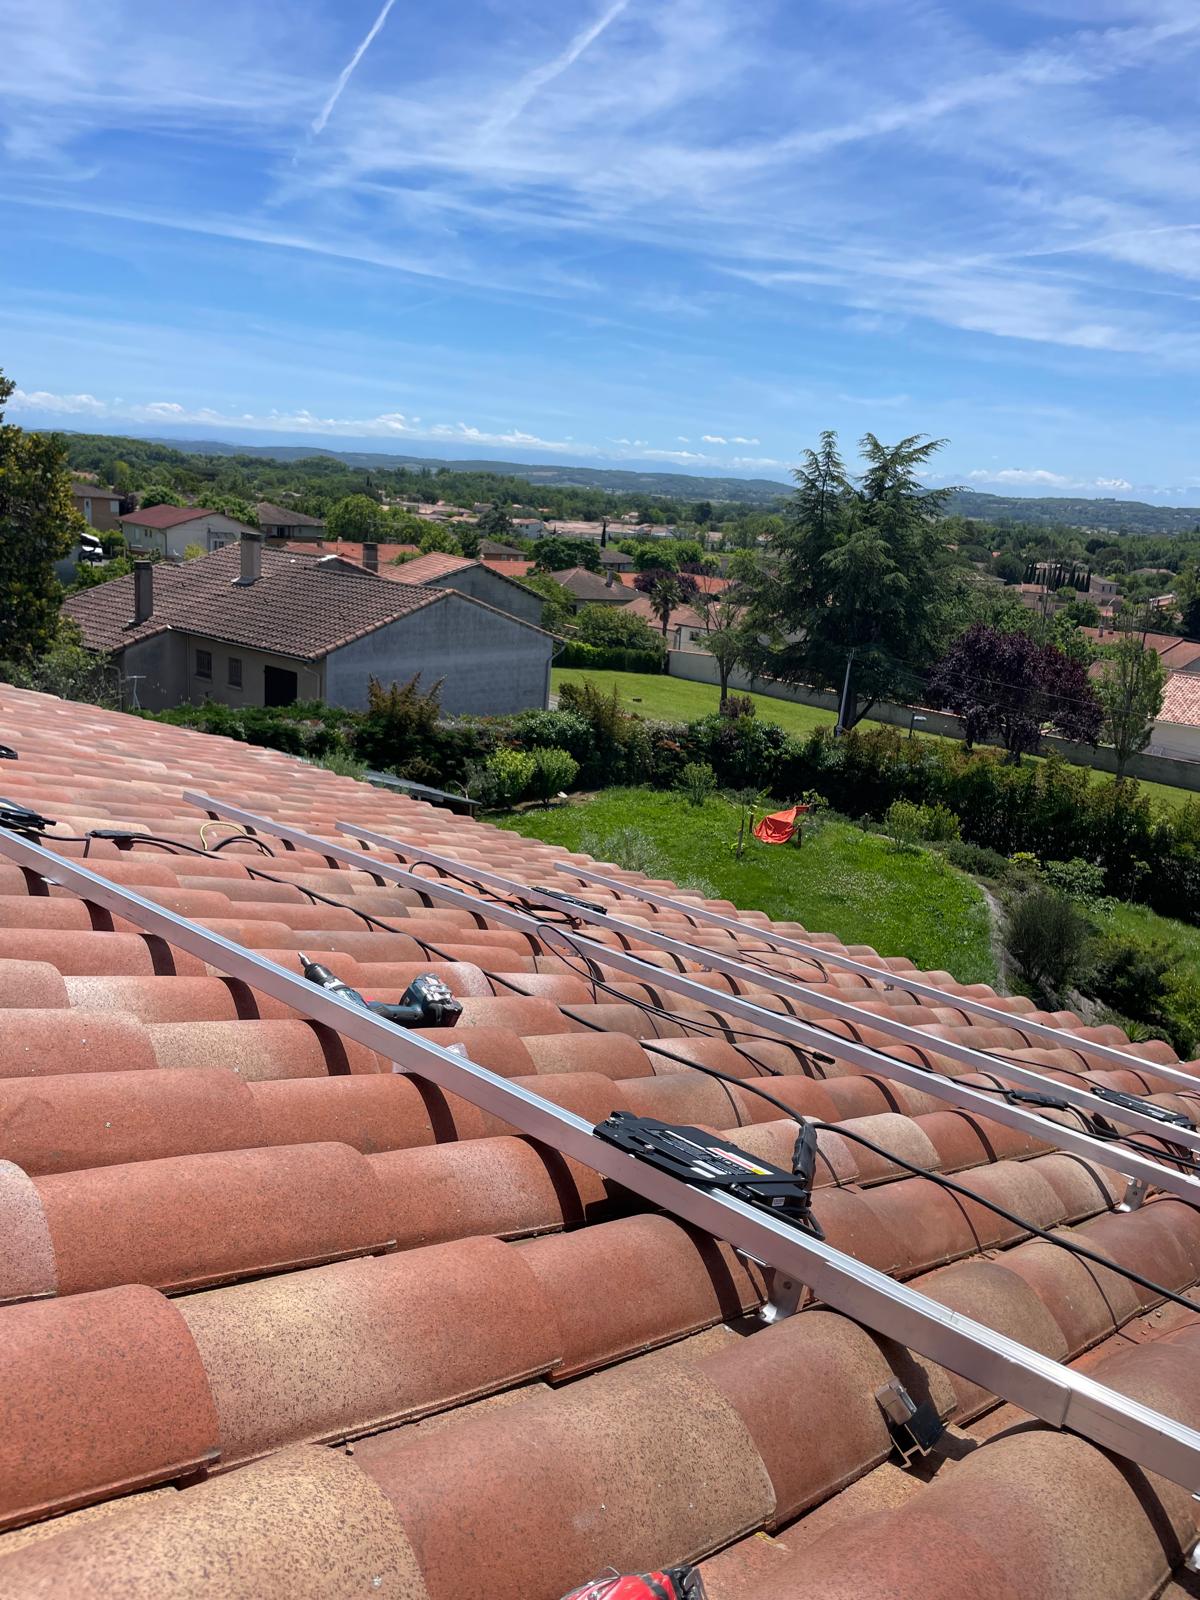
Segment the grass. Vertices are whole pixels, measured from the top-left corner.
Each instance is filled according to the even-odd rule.
[[[764,846],[752,838],[741,862],[734,858],[738,811],[728,800],[714,796],[702,807],[691,807],[681,795],[642,789],[609,789],[585,803],[505,817],[502,826],[638,870],[665,877],[744,907],[760,909],[775,919],[797,921],[813,932],[831,932],[846,943],[870,945],[883,956],[905,955],[925,970],[947,970],[962,982],[996,982],[987,909],[980,887],[932,851],[895,851],[889,841],[844,823],[829,822],[800,848]]]
[[[717,710],[719,696],[716,686],[663,675],[641,674],[569,668],[553,669],[552,690],[556,694],[564,683],[590,679],[607,694],[616,686],[624,708],[652,720],[691,722]],[[835,712],[758,694],[751,694],[758,716],[781,726],[793,735],[805,735],[818,727],[834,727]],[[1140,786],[1145,794],[1167,807],[1176,808],[1198,797],[1198,792],[1141,779]],[[1101,783],[1113,781],[1110,774],[1094,771],[1091,781]],[[867,719],[860,724],[864,729],[890,726]],[[942,738],[948,736],[918,732],[918,738]]]

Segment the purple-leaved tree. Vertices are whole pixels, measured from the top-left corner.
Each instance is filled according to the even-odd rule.
[[[1071,741],[1096,744],[1103,728],[1104,712],[1083,664],[1072,660],[1052,644],[1040,644],[1022,632],[1003,632],[978,622],[964,632],[934,669],[930,685],[932,703],[951,711],[962,720],[968,746],[997,735],[1014,762],[1039,749],[1042,733],[1048,729]]]

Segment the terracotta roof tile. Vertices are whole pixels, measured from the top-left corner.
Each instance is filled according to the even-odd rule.
[[[224,1592],[249,1600],[271,1586],[334,1597],[381,1583],[400,1600],[552,1600],[613,1564],[634,1571],[709,1555],[713,1600],[890,1592],[909,1600],[1040,1592],[1087,1573],[1114,1600],[1158,1592],[1198,1531],[1189,1498],[1157,1480],[1132,1481],[1082,1439],[1025,1426],[983,1390],[821,1308],[751,1333],[768,1287],[759,1269],[481,1112],[267,998],[93,912],[60,886],[39,886],[0,860],[0,1303],[7,1445],[0,1445],[0,1516],[23,1531],[0,1539],[0,1593],[190,1597],[216,1569]],[[822,1078],[790,1043],[692,1033],[695,1018],[719,1023],[729,980],[710,973],[703,1006],[620,976],[600,1000],[551,949],[462,911],[334,866],[319,851],[153,854],[95,841],[88,864],[294,968],[303,947],[373,997],[396,999],[419,970],[441,972],[465,1007],[457,1038],[481,1064],[594,1121],[618,1107],[717,1127],[751,1154],[786,1163],[798,1127],[748,1091],[762,1069],[795,1115],[822,1118],[814,1208],[830,1242],[966,1314],[1195,1424],[1200,1418],[1200,1312],[1151,1310],[1154,1296],[1111,1271],[1082,1265],[982,1205],[985,1198],[1178,1290],[1200,1280],[1200,1212],[1161,1196],[1122,1214],[1120,1179],[1016,1131],[837,1061]],[[559,852],[267,751],[0,687],[0,728],[19,754],[2,787],[76,826],[139,825],[199,849],[201,817],[181,800],[184,788],[203,787],[321,835],[348,814],[536,884]],[[865,1007],[857,1031],[886,1045],[885,1015],[925,1029],[929,1048],[907,1048],[933,1071],[962,1071],[939,1051],[955,1038],[1191,1108],[1154,1074],[1168,1047],[1141,1045],[1146,1064],[1115,1073],[1086,1046],[1124,1036],[1058,1016],[1083,1042],[1050,1050],[1022,1032],[1029,1005],[997,1000],[1011,1021],[982,1027],[957,1008],[839,981],[836,993]],[[898,1372],[979,1443],[973,1454],[900,1473],[874,1392]],[[622,915],[714,949],[722,938],[625,899]],[[930,1172],[954,1172],[972,1197],[957,1199],[854,1141],[858,1135]],[[394,934],[308,898],[305,887],[386,920]],[[690,1060],[742,1080],[726,1087],[686,1065]],[[370,583],[306,564],[315,581]],[[350,1456],[315,1445],[364,1435]],[[668,1015],[648,1017],[637,1002],[655,995]],[[28,1523],[60,1513],[35,1539]]]
[[[1180,672],[1174,672],[1168,675],[1164,691],[1163,704],[1156,722],[1196,727],[1200,725],[1200,676],[1186,675]]]

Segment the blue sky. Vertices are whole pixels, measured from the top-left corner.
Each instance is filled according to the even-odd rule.
[[[21,388],[10,415],[31,425],[258,441],[366,441],[410,453],[672,466],[780,477],[820,429],[946,435],[940,478],[998,492],[1109,494],[1200,502],[1197,408],[1200,359],[1200,3],[1180,0],[455,0],[95,0],[0,0],[0,363]]]

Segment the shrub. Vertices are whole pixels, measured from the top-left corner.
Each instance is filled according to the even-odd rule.
[[[533,709],[517,714],[511,721],[510,727],[516,742],[526,749],[532,749],[538,746],[552,747],[567,751],[581,764],[586,761],[591,751],[592,731],[588,721],[576,712],[566,709],[551,710]]]
[[[579,640],[569,640],[555,659],[558,666],[648,674],[658,674],[664,670],[666,655],[661,651],[611,646],[595,646]]]
[[[691,762],[682,767],[677,786],[686,794],[689,804],[698,807],[702,807],[716,789],[716,778],[711,766],[705,762]]]
[[[417,755],[427,755],[429,746],[435,744],[440,708],[441,679],[425,692],[420,689],[421,674],[417,673],[403,684],[393,683],[386,688],[375,678],[369,679],[367,712],[361,719],[357,739],[357,747],[362,757],[372,766],[389,767]]]
[[[946,846],[944,853],[950,863],[961,870],[980,877],[1003,880],[1011,870],[1009,860],[998,852],[954,838]]]
[[[533,754],[509,748],[500,748],[488,758],[479,777],[478,796],[485,807],[498,808],[510,806],[525,796],[532,783],[535,771],[535,762]]]
[[[756,715],[756,708],[755,703],[749,695],[732,694],[727,696],[719,711],[720,715],[731,721],[744,717],[752,717]]]
[[[625,825],[603,833],[586,830],[580,840],[580,850],[603,862],[610,861],[629,871],[639,872],[651,877],[663,876],[664,865],[652,837],[637,827]]]
[[[896,850],[912,849],[922,837],[921,826],[922,807],[906,800],[895,800],[888,806],[884,819],[884,829]]]
[[[1162,1027],[1166,1021],[1164,1008],[1168,993],[1168,980],[1172,967],[1171,953],[1163,946],[1138,944],[1131,940],[1105,935],[1093,947],[1093,972],[1088,988],[1095,997],[1126,1016]]]
[[[1038,887],[1015,899],[1009,910],[1006,937],[1007,952],[1028,982],[1040,992],[1058,993],[1079,976],[1083,963],[1088,930],[1086,920],[1072,902],[1049,888]]]
[[[1046,883],[1060,894],[1090,907],[1097,907],[1104,900],[1105,876],[1103,869],[1079,857],[1074,857],[1066,861],[1046,861],[1042,868],[1042,874]]]
[[[530,753],[533,764],[532,780],[530,786],[532,794],[546,805],[551,797],[570,788],[579,772],[579,764],[567,751],[560,748],[538,746]]]
[[[324,769],[341,776],[363,780],[368,769],[365,763],[357,760],[344,750],[335,750],[319,759],[317,764]]]
[[[921,805],[919,824],[921,838],[927,841],[941,843],[956,841],[960,840],[960,823],[958,817],[943,804]]]

